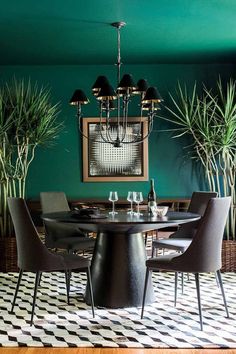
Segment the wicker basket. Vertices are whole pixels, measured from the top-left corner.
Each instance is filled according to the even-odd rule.
[[[228,241],[223,241],[222,246],[222,266],[221,271],[224,272],[236,272],[236,241],[230,241],[226,240]]]
[[[17,254],[16,241],[15,237],[7,237],[9,238],[0,239],[0,271],[3,272],[16,272],[18,271],[17,262]]]

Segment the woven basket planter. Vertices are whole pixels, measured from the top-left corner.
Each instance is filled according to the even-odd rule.
[[[3,272],[16,272],[18,271],[17,262],[17,254],[16,241],[15,237],[7,237],[9,238],[0,239],[0,271]]]
[[[224,240],[222,244],[222,266],[221,271],[224,272],[236,272],[236,241],[232,241]]]

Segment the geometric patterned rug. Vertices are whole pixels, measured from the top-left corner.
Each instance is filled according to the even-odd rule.
[[[174,273],[154,273],[153,277],[156,300],[154,304],[145,307],[144,319],[140,320],[140,308],[113,309],[95,308],[95,316],[93,320],[90,307],[84,303],[83,298],[86,276],[80,273],[72,273],[71,288],[71,304],[67,305],[66,301],[64,277],[64,273],[44,274],[38,292],[33,326],[29,325],[34,279],[34,275],[30,273],[23,276],[14,314],[9,313],[17,280],[17,273],[0,274],[0,346],[4,347],[17,346],[40,347],[94,347],[147,348],[236,348],[236,273],[226,273],[222,274],[230,315],[230,319],[226,318],[221,295],[213,274],[202,275],[200,279],[201,283],[201,296],[203,309],[204,331],[200,331],[194,276],[190,276],[189,280],[185,279],[184,295],[179,288],[177,307],[173,307],[174,283]]]

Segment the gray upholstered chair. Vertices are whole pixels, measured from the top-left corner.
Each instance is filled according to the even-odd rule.
[[[31,319],[30,323],[32,326],[35,307],[37,291],[40,279],[43,272],[65,271],[67,297],[67,301],[69,304],[70,278],[70,274],[72,270],[87,272],[88,285],[90,293],[93,317],[94,317],[94,310],[92,286],[90,272],[90,261],[86,258],[71,254],[65,254],[61,255],[51,252],[41,241],[32,220],[25,202],[22,198],[8,198],[8,204],[14,227],[16,236],[17,250],[17,260],[20,271],[11,310],[13,312],[22,276],[24,271],[36,273],[33,301],[32,306]]]
[[[69,252],[78,251],[76,250],[82,251],[93,248],[95,244],[95,240],[89,237],[79,229],[76,225],[68,223],[56,223],[48,221],[44,221],[45,231],[45,243],[48,248],[56,248],[65,249]],[[70,211],[66,196],[64,192],[40,192],[40,198],[42,210],[43,213],[50,213],[64,211]]]
[[[220,272],[221,264],[221,254],[222,240],[225,226],[231,202],[231,197],[226,197],[224,198],[214,198],[209,201],[207,208],[201,220],[196,233],[190,245],[185,252],[180,255],[176,254],[161,256],[155,258],[151,258],[146,261],[146,273],[144,291],[141,318],[143,318],[146,290],[150,271],[160,271],[158,270],[174,271],[176,275],[176,283],[177,281],[177,272],[183,272],[194,273],[195,277],[197,292],[199,313],[201,329],[203,329],[199,279],[199,273],[210,272],[215,272],[221,289],[227,317],[229,317],[229,315]],[[177,290],[177,286],[176,289],[175,300],[176,302]]]
[[[152,258],[154,255],[154,251],[158,249],[169,249],[181,252],[183,252],[187,249],[190,244],[195,233],[196,233],[199,221],[187,223],[181,225],[177,231],[170,235],[168,239],[153,240],[152,245]],[[215,198],[217,196],[217,192],[204,192],[200,191],[198,192],[193,192],[189,206],[188,212],[196,213],[203,216],[206,209],[208,203],[211,198]]]

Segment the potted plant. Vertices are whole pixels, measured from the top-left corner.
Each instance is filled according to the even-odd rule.
[[[236,270],[236,232],[235,228],[236,216],[236,210],[235,206],[236,202],[235,184],[236,178],[236,82],[231,79],[224,87],[219,77],[215,90],[206,88],[203,84],[201,88],[201,94],[198,94],[196,82],[191,90],[187,90],[186,86],[178,85],[175,98],[171,93],[170,96],[173,106],[166,108],[170,115],[163,118],[175,124],[176,127],[174,137],[178,138],[186,136],[190,136],[191,142],[185,147],[190,155],[192,159],[200,163],[204,170],[204,174],[209,190],[214,190],[218,192],[219,196],[232,196],[232,203],[226,229],[226,241],[223,242],[223,270]]]
[[[54,105],[50,102],[51,99],[49,90],[36,84],[32,85],[30,81],[20,80],[13,79],[10,84],[5,84],[0,90],[0,263],[0,269],[7,271],[16,269],[16,253],[15,240],[11,221],[7,206],[7,196],[21,197],[25,198],[26,182],[29,167],[34,158],[36,147],[40,145],[47,145],[53,141],[57,136],[63,124],[57,121],[58,109],[58,103]]]

